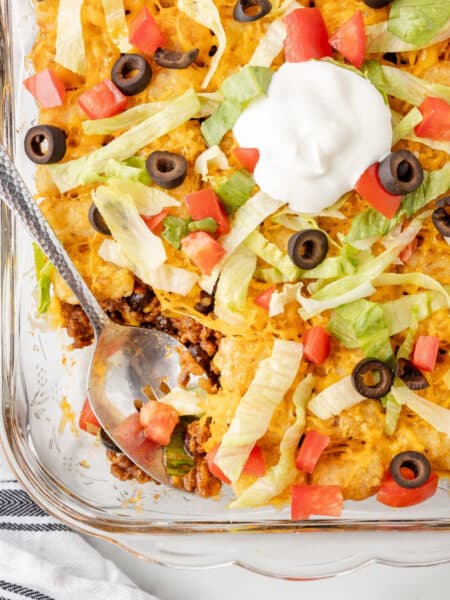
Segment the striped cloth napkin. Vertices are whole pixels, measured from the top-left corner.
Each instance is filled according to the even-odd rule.
[[[111,562],[100,556],[83,538],[55,520],[36,505],[13,478],[0,456],[0,600],[105,600],[155,600],[155,598],[136,588],[128,578]]]

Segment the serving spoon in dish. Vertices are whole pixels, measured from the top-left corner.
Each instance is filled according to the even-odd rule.
[[[0,196],[12,212],[22,223],[33,238],[37,242],[76,296],[89,319],[95,335],[93,356],[88,377],[88,398],[97,419],[119,449],[152,478],[161,483],[170,485],[163,459],[163,448],[146,440],[140,444],[126,436],[115,434],[116,429],[131,414],[135,413],[135,400],[146,403],[149,399],[144,390],[149,387],[156,399],[161,400],[169,389],[177,385],[181,370],[180,355],[186,348],[173,337],[157,330],[116,324],[107,316],[81,276],[67,253],[46,220],[4,148],[0,145]],[[195,384],[195,377],[191,376],[190,383]]]

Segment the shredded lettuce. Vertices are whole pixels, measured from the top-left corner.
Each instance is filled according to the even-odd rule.
[[[370,295],[376,291],[372,283],[386,268],[396,260],[402,249],[412,241],[420,230],[422,223],[422,219],[414,219],[408,227],[389,243],[385,251],[376,257],[366,260],[353,275],[348,275],[323,287],[308,299],[298,294],[298,299],[303,308],[298,312],[305,321],[326,310],[340,306]]]
[[[249,249],[266,262],[274,267],[284,275],[291,281],[298,280],[301,275],[301,270],[296,267],[287,254],[280,250],[277,245],[269,241],[258,231],[253,231],[247,238],[245,242]]]
[[[415,142],[420,143],[429,147],[433,149],[441,150],[450,155],[450,142],[443,140],[436,140],[429,138],[425,138],[416,136],[413,129],[412,131],[405,135],[404,139]],[[394,129],[404,117],[401,113],[391,110],[392,117],[393,119]],[[450,36],[450,30],[449,33]]]
[[[83,29],[81,19],[81,11],[83,0],[60,0],[59,3],[56,30],[56,48],[55,61],[72,72],[82,75],[86,75],[86,58],[85,45],[83,37]]]
[[[180,205],[179,201],[174,198],[167,193],[157,188],[148,186],[136,181],[126,181],[118,179],[111,179],[108,183],[108,185],[124,196],[130,196],[139,214],[145,216],[153,216],[161,213],[163,209]]]
[[[247,306],[248,288],[256,268],[256,255],[244,246],[241,246],[229,256],[223,265],[216,289],[214,311],[216,315],[232,325],[246,322],[243,314]]]
[[[450,188],[450,163],[448,163],[440,169],[424,173],[424,180],[417,190],[404,196],[401,205],[400,212],[408,217],[410,217],[440,195],[445,194]]]
[[[216,71],[227,46],[227,42],[226,35],[220,17],[218,10],[213,1],[214,0],[178,0],[178,9],[184,13],[199,24],[210,30],[215,34],[217,50],[211,61],[209,69],[202,83],[201,88],[207,88]]]
[[[126,20],[123,0],[102,0],[104,9],[108,32],[114,44],[117,46],[121,53],[126,53],[131,49],[131,45],[129,41],[129,32]]]
[[[365,74],[368,78],[382,93],[393,96],[397,98],[413,105],[418,106],[429,96],[443,99],[450,103],[450,87],[442,84],[426,81],[398,68],[385,65],[380,65],[379,61],[370,61],[365,64]]]
[[[173,407],[177,411],[180,416],[187,415],[200,415],[205,412],[208,398],[205,392],[202,388],[187,388],[175,387],[163,398],[163,402]]]
[[[263,221],[281,207],[282,202],[274,200],[269,196],[262,192],[258,192],[236,211],[232,220],[230,233],[221,238],[221,244],[227,253],[224,258],[214,269],[210,276],[203,278],[200,283],[201,288],[208,293],[212,293],[215,284],[226,257],[231,255],[261,223]]]
[[[385,273],[376,278],[373,283],[377,287],[381,286],[398,285],[404,286],[411,285],[443,294],[450,308],[450,296],[445,288],[437,280],[430,276],[423,273],[414,272],[412,273],[405,273],[401,274],[397,273]]]
[[[102,173],[109,160],[114,159],[120,161],[125,160],[134,155],[141,149],[160,137],[168,133],[194,116],[199,109],[199,102],[194,90],[189,90],[181,96],[174,99],[161,111],[119,136],[107,145],[83,157],[60,164],[49,165],[48,168],[54,182],[62,194],[76,187],[84,181],[86,171]]]
[[[81,185],[100,182],[107,182],[112,178],[138,182],[148,185],[151,183],[151,179],[145,166],[145,160],[143,160],[143,165],[132,164],[132,159],[138,159],[141,157],[133,157],[125,161],[119,161],[112,159],[108,160],[100,172],[94,169],[91,171],[87,169],[82,175],[80,182]]]
[[[104,135],[116,133],[117,131],[126,130],[139,124],[158,113],[169,106],[172,100],[157,101],[143,104],[139,104],[123,112],[111,117],[101,119],[87,120],[82,123],[83,130],[86,135]],[[196,94],[200,104],[198,112],[191,118],[202,118],[210,116],[213,111],[218,107],[223,99],[221,94],[216,92],[212,93],[202,93]]]
[[[229,507],[234,508],[241,508],[252,507],[266,504],[273,498],[277,496],[294,483],[298,473],[295,462],[299,441],[304,431],[306,422],[305,411],[306,405],[312,394],[314,382],[313,376],[309,374],[297,387],[293,395],[293,401],[296,413],[295,421],[285,432],[280,444],[280,453],[278,462],[267,470],[265,475],[261,477],[241,494]]]
[[[50,303],[50,295],[51,277],[54,270],[54,267],[45,254],[37,244],[33,242],[33,249],[38,295],[38,307],[37,309],[39,314],[43,314],[48,311]]]
[[[254,66],[270,67],[275,59],[283,49],[283,45],[287,34],[287,30],[282,18],[278,18],[269,25],[264,36],[261,37],[257,47],[254,52],[248,64]],[[280,11],[284,17],[294,10],[302,8],[300,4],[291,0],[289,0],[280,7]]]
[[[298,291],[302,286],[302,282],[297,284],[285,284],[281,291],[276,291],[272,293],[269,306],[269,316],[271,317],[276,316],[283,313],[286,305],[292,302],[296,301]]]
[[[195,173],[201,175],[203,181],[207,180],[207,174],[208,176],[210,165],[220,170],[225,170],[229,168],[229,164],[227,158],[218,145],[215,145],[210,147],[199,155],[195,161],[194,170]]]
[[[413,306],[411,313],[411,323],[403,342],[399,348],[397,352],[397,359],[403,358],[409,360],[413,352],[415,342],[420,321],[419,318],[419,311],[417,307]]]
[[[184,440],[186,434],[187,424],[184,420],[180,420],[175,429],[171,437],[169,444],[165,446],[163,451],[164,455],[163,459],[167,474],[169,476],[181,477],[187,474],[196,465],[195,460],[191,455],[186,452]]]
[[[198,278],[194,273],[185,269],[179,268],[166,264],[162,265],[156,269],[150,269],[146,265],[137,265],[132,262],[125,253],[119,244],[113,240],[104,240],[98,251],[99,256],[104,260],[112,263],[119,267],[128,269],[132,272],[142,281],[154,289],[178,294],[185,296],[189,293],[197,282]]]
[[[353,217],[350,230],[343,240],[351,244],[363,240],[377,241],[375,240],[386,235],[392,231],[397,225],[400,220],[396,217],[389,219],[383,216],[380,212],[373,208],[369,208]]]
[[[420,321],[428,317],[434,312],[447,306],[447,299],[442,293],[432,292],[421,292],[405,296],[382,304],[383,309],[386,322],[390,336],[395,335],[411,327],[413,323],[413,319],[417,318]]]
[[[366,53],[372,53],[407,52],[417,50],[419,47],[414,44],[406,42],[389,31],[389,20],[365,27],[367,39],[366,44]],[[450,35],[450,20],[427,42],[420,44],[420,48],[426,48],[435,44],[446,40]]]
[[[255,184],[253,177],[244,169],[242,169],[232,174],[230,178],[223,181],[220,181],[216,188],[216,191],[229,213],[237,209],[245,203],[250,197],[254,188]]]
[[[409,111],[394,127],[393,132],[392,145],[395,145],[399,140],[407,138],[413,132],[415,127],[423,120],[423,116],[417,107],[415,107]]]
[[[92,193],[93,200],[110,230],[114,239],[118,242],[125,253],[134,264],[150,269],[155,269],[163,264],[166,259],[166,253],[161,239],[153,234],[143,221],[136,207],[132,196],[121,192],[114,185],[109,186],[101,186]]]
[[[366,357],[372,357],[387,362],[392,363],[394,357],[390,340],[390,336],[382,305],[362,299],[350,304],[337,308],[334,312],[328,326],[329,331],[346,346],[351,348],[360,347]]]
[[[255,376],[237,408],[228,430],[223,437],[214,462],[233,483],[239,478],[251,451],[257,441],[266,433],[274,412],[291,386],[296,376],[302,356],[303,350],[302,345],[291,341],[275,340],[271,356],[259,363]]]
[[[388,30],[395,35],[406,42],[412,44],[417,48],[429,43],[441,30],[450,20],[450,3],[446,0],[394,0],[391,4],[390,8]]]
[[[347,376],[336,383],[328,387],[317,395],[312,398],[308,405],[308,409],[315,415],[321,419],[325,420],[340,414],[343,411],[354,406],[364,400],[364,397],[359,394],[355,389],[352,383],[351,376]]]
[[[405,405],[438,431],[450,437],[450,410],[438,405],[423,398],[416,394],[405,386],[393,386],[391,392],[398,404]]]
[[[279,271],[273,267],[258,267],[255,272],[254,277],[256,280],[261,281],[268,283],[282,283],[286,282],[287,278]]]
[[[384,431],[387,436],[391,436],[395,433],[401,413],[402,407],[395,399],[394,395],[390,392],[382,401],[386,411],[385,418],[385,422]]]
[[[256,67],[247,65],[238,72],[230,76],[223,81],[220,89],[224,97],[223,101],[207,120],[202,123],[201,130],[203,136],[208,146],[219,144],[224,136],[234,125],[248,103],[258,97],[266,93],[273,74],[270,69],[263,67]]]

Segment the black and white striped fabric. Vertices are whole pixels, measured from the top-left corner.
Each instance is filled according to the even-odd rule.
[[[103,558],[80,536],[56,521],[36,505],[11,476],[0,457],[0,600],[156,600],[155,598],[136,588],[113,563]]]

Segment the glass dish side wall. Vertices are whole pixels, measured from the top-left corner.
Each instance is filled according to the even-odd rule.
[[[228,511],[226,497],[209,501],[170,489],[162,489],[151,484],[143,486],[119,482],[110,477],[103,449],[82,433],[79,439],[68,425],[62,433],[57,430],[61,419],[61,401],[65,398],[76,414],[84,401],[85,387],[84,378],[90,351],[67,353],[64,348],[68,341],[61,332],[45,331],[35,318],[34,285],[29,239],[11,221],[7,211],[2,207],[1,261],[2,285],[1,291],[2,313],[2,404],[0,435],[6,453],[18,477],[29,492],[44,508],[62,520],[89,533],[180,533],[242,531],[262,532],[273,531],[346,530],[386,528],[390,529],[427,527],[446,528],[450,527],[449,504],[446,482],[442,482],[440,492],[432,501],[417,507],[396,512],[377,504],[373,499],[359,503],[347,503],[343,518],[339,520],[319,519],[297,524],[290,521],[288,508],[278,511],[269,507],[246,511]],[[24,156],[21,140],[35,113],[33,101],[22,92],[23,65],[34,36],[32,5],[24,1],[0,0],[2,27],[1,77],[2,85],[2,138],[14,154],[16,163],[31,186],[34,176]],[[20,26],[22,36],[10,36],[8,32]]]

